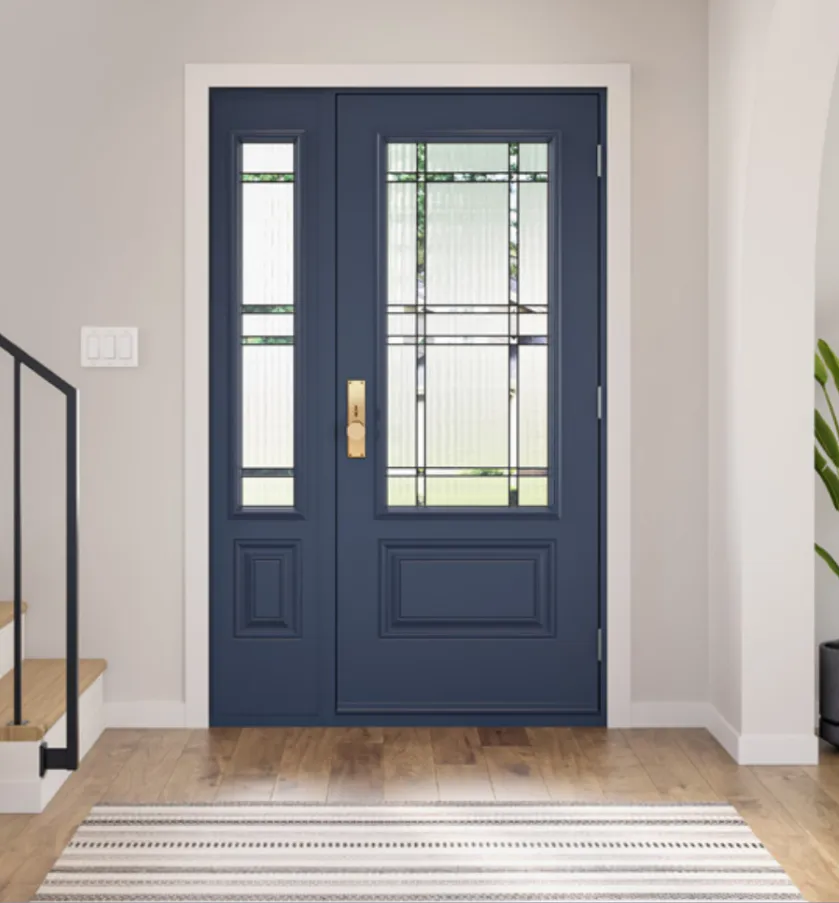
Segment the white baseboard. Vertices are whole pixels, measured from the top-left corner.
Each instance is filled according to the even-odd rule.
[[[818,737],[814,734],[745,734],[740,736],[738,763],[748,765],[818,765]]]
[[[63,770],[49,771],[42,779],[39,774],[40,742],[7,742],[0,745],[0,813],[41,813],[71,773]],[[103,719],[104,675],[102,673],[81,696],[79,708],[80,742],[80,759],[84,757],[101,735],[104,726]],[[63,715],[47,733],[44,739],[50,747],[63,747],[66,741],[66,719]]]
[[[157,701],[105,702],[105,722],[108,728],[180,728],[186,726],[185,705],[182,701]]]
[[[815,734],[740,734],[720,713],[714,706],[706,702],[635,702],[632,707],[632,728],[679,728],[702,727],[708,730],[732,758],[740,765],[810,765],[818,763],[818,741]]]
[[[714,706],[708,703],[707,708],[708,719],[705,725],[708,730],[737,764],[747,764],[740,761],[740,735],[736,730],[721,714]]]

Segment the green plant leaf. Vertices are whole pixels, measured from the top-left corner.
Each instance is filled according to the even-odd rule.
[[[819,339],[817,345],[822,358],[833,378],[835,384],[839,389],[839,361],[831,348],[825,340]]]
[[[839,577],[839,566],[831,554],[822,547],[815,543],[815,551],[825,562],[837,577]]]
[[[815,468],[823,482],[831,498],[834,508],[839,509],[839,478],[836,474],[830,467],[826,459],[815,448]]]
[[[830,426],[819,410],[815,410],[815,435],[819,444],[833,464],[839,467],[839,443]]]
[[[823,361],[817,352],[815,355],[815,378],[819,383],[820,385],[824,387],[828,378],[827,370]]]

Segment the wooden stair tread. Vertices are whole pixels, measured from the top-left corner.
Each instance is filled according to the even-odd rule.
[[[0,629],[13,622],[14,618],[14,603],[10,602],[0,601]],[[26,602],[22,602],[22,611],[25,613],[28,607]]]
[[[17,726],[9,724],[14,718],[13,672],[7,673],[0,681],[0,741],[39,741],[66,711],[65,698],[66,662],[62,659],[24,659],[22,671],[23,693],[23,717],[29,724]],[[84,659],[80,661],[79,680],[79,695],[83,694],[106,669],[108,663],[102,659]]]

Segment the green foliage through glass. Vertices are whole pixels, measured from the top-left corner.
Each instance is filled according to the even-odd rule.
[[[826,419],[817,408],[814,414],[815,445],[814,466],[828,493],[834,508],[839,512],[839,422],[828,388],[832,378],[833,390],[839,390],[839,361],[831,348],[826,341],[820,339],[816,346],[814,376],[824,396],[829,411],[831,422]],[[814,550],[839,578],[839,566],[833,556],[817,543]]]

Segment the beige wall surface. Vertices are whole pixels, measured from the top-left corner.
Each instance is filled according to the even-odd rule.
[[[519,62],[523,63],[628,62],[633,66],[633,401],[633,697],[637,702],[707,699],[707,589],[707,12],[705,0],[432,0],[414,3],[256,0],[0,0],[0,107],[4,140],[0,144],[0,329],[73,382],[82,392],[82,651],[110,659],[107,693],[110,701],[176,701],[183,697],[183,521],[182,491],[183,357],[183,80],[185,63]],[[62,452],[54,423],[61,408],[38,387],[27,385],[26,444],[26,595],[30,602],[29,654],[60,654]],[[79,365],[79,328],[83,325],[138,325],[141,365],[137,370],[82,370]],[[0,526],[0,596],[9,592],[8,517]],[[8,511],[8,486],[0,479],[0,510]],[[8,437],[0,438],[0,455],[8,459]]]

